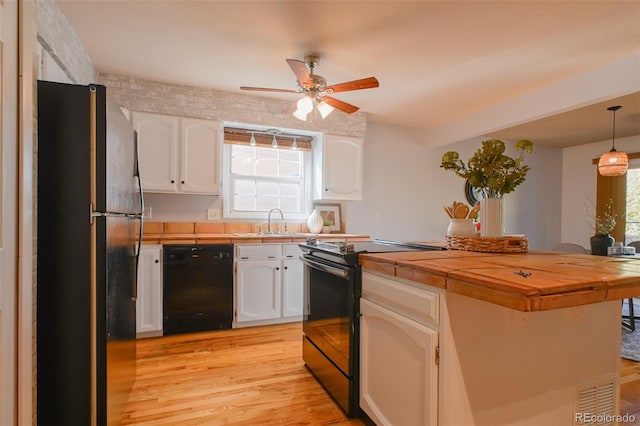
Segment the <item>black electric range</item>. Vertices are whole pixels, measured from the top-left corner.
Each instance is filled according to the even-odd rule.
[[[370,241],[352,242],[327,242],[319,241],[313,238],[307,238],[306,242],[299,245],[304,254],[346,265],[353,266],[358,265],[359,255],[363,253],[375,253],[398,252],[436,250],[447,250],[443,247],[419,243],[389,241],[387,240],[375,239]]]

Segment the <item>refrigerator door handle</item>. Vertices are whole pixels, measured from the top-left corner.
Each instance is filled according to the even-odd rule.
[[[139,266],[144,226],[144,212],[145,210],[144,195],[143,191],[139,165],[139,151],[137,133],[134,129],[134,162],[135,166],[134,173],[134,177],[138,186],[140,198],[140,211],[137,217],[139,219],[138,238],[138,242],[135,254],[135,273],[136,273],[132,291],[132,300],[137,301],[137,274]]]

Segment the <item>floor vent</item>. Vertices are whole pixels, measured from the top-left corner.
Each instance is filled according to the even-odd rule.
[[[586,425],[595,426],[615,425],[618,417],[617,405],[617,379],[614,377],[609,377],[597,381],[581,384],[576,387],[574,410],[574,426]]]

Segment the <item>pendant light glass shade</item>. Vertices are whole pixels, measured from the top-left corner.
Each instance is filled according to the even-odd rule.
[[[601,175],[606,176],[619,176],[624,174],[628,168],[628,157],[626,153],[613,150],[611,150],[600,157],[598,164],[598,170]]]
[[[278,143],[275,135],[274,133],[272,140],[272,147],[274,148],[278,148]]]
[[[249,142],[250,146],[256,146],[256,141],[255,137],[253,133],[251,133],[250,141]]]
[[[598,163],[598,172],[604,176],[619,176],[625,174],[628,168],[628,157],[626,153],[622,152],[618,152],[615,148],[615,112],[623,107],[621,106],[612,106],[606,109],[613,112],[613,125],[612,148],[609,152],[602,154]]]

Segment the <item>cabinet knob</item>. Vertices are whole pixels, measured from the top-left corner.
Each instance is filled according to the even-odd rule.
[[[175,184],[175,180],[171,180],[172,185],[174,182]]]
[[[182,179],[181,184],[184,184],[186,182],[183,180]]]
[[[328,188],[325,188],[325,192],[329,191],[328,190]]]
[[[286,270],[289,268],[286,266],[283,268]]]
[[[276,267],[277,272],[280,268],[278,267]]]
[[[154,263],[155,261],[155,263],[159,263],[159,259],[155,259]]]

